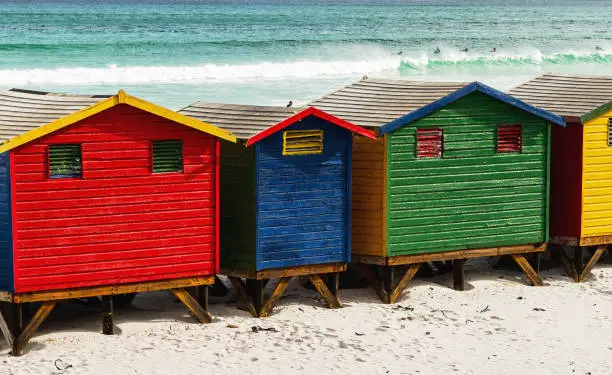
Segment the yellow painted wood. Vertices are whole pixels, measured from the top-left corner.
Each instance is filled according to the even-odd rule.
[[[583,163],[583,176],[582,193],[583,201],[581,213],[581,237],[612,235],[612,189],[612,147],[608,145],[609,120],[612,116],[612,110],[584,124]]]
[[[385,147],[383,138],[373,140],[359,136],[354,136],[353,140],[352,181],[352,252],[355,254],[384,256],[384,195]]]
[[[181,124],[235,143],[237,138],[230,132],[199,120],[195,119],[127,94],[122,89],[117,94],[95,104],[71,114],[6,141],[0,147],[0,153],[13,149],[27,143],[106,110],[121,104],[125,104]]]

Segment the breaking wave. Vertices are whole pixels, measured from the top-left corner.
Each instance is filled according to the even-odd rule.
[[[393,53],[389,52],[378,52],[369,56],[359,55],[359,60],[339,59],[335,61],[306,60],[285,62],[265,62],[249,64],[209,64],[186,66],[125,66],[109,65],[105,67],[77,67],[55,68],[13,69],[0,69],[0,83],[4,86],[37,85],[45,84],[68,85],[113,84],[192,84],[211,82],[220,82],[224,83],[282,79],[300,79],[351,76],[389,72],[399,72],[425,70],[443,71],[451,67],[479,70],[487,67],[504,66],[539,65],[554,71],[556,66],[572,65],[586,63],[610,65],[612,70],[612,50],[599,50],[595,52],[564,52],[545,55],[536,49],[515,53],[470,53],[452,49],[443,49],[437,54],[418,52]]]

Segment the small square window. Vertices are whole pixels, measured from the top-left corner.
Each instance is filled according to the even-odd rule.
[[[297,131],[285,131],[283,134],[283,155],[300,155],[319,154],[323,153],[323,130],[301,130]]]
[[[80,144],[54,144],[48,146],[49,178],[80,178],[82,175],[82,152]]]
[[[435,128],[436,129],[417,129],[417,158],[442,158],[443,152],[443,130]]]
[[[522,129],[521,125],[499,125],[497,132],[497,153],[507,153],[520,152],[522,145]]]
[[[153,173],[158,173],[183,172],[183,148],[181,140],[165,140],[161,141],[152,141]]]

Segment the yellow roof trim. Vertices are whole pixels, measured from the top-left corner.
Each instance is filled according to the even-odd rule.
[[[127,94],[122,89],[117,94],[88,107],[20,135],[4,142],[0,147],[0,153],[10,150],[44,136],[89,117],[111,108],[120,104],[125,104],[195,129],[234,143],[237,141],[236,136],[231,132],[199,120],[176,112]]]

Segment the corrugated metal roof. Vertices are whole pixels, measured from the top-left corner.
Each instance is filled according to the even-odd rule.
[[[545,74],[509,90],[510,94],[519,98],[528,103],[555,113],[562,116],[583,117],[612,101],[612,76],[597,76],[554,74]]]
[[[62,94],[18,89],[11,89],[0,92],[0,143],[66,116],[96,103],[110,96],[96,95],[91,96]]]
[[[435,101],[471,83],[469,82],[429,82],[398,80],[374,79],[363,79],[310,103],[313,106],[345,120],[361,126],[380,127],[411,112]]]
[[[303,107],[256,106],[252,105],[244,105],[213,103],[196,102],[180,110],[179,113],[210,123],[230,131],[235,134],[238,139],[248,139],[262,131],[302,111]]]

